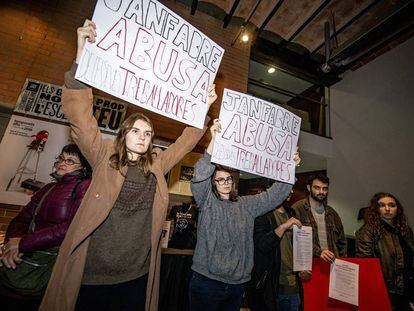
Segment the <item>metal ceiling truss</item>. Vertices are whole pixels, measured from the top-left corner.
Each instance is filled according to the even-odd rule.
[[[235,0],[230,11],[225,17],[223,20],[223,28],[227,28],[240,2],[240,0]]]

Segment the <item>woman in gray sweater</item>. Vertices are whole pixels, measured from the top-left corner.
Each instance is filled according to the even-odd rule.
[[[282,203],[291,191],[292,185],[276,182],[266,191],[256,195],[237,197],[234,192],[233,183],[233,178],[227,169],[211,163],[211,157],[215,136],[222,129],[217,118],[210,130],[212,138],[204,156],[196,163],[194,177],[191,184],[191,189],[200,212],[198,220],[197,239],[192,268],[193,272],[190,284],[190,309],[196,311],[210,310],[208,311],[220,310],[231,311],[240,309],[243,295],[243,284],[250,280],[250,275],[253,265],[253,234],[255,218],[270,211]],[[284,224],[284,231],[294,224],[301,225],[296,219],[292,218]],[[294,159],[297,166],[301,160],[297,152]]]

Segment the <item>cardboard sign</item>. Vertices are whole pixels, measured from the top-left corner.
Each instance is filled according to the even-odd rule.
[[[151,0],[98,0],[93,17],[96,26],[97,36],[95,44],[86,44],[76,75],[76,79],[136,105],[167,117],[199,128],[203,127],[207,109],[207,92],[209,84],[213,83],[224,52],[222,48],[179,16],[157,1]]]
[[[61,105],[62,88],[59,86],[31,79],[27,79],[24,85],[0,145],[0,203],[19,205],[26,205],[30,199],[30,194],[27,190],[34,191],[53,180],[50,174],[53,170],[53,165],[63,146],[71,143],[69,122],[63,113]],[[114,139],[116,133],[126,114],[127,104],[101,97],[94,96],[94,110],[97,121],[105,138]]]
[[[220,118],[222,129],[220,134],[216,136],[212,158],[213,162],[272,179],[292,184],[295,182],[295,164],[293,159],[297,144],[300,131],[301,119],[289,111],[270,102],[228,89],[224,89],[223,97],[220,114]]]

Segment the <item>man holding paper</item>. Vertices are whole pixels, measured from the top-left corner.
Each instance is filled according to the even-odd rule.
[[[327,262],[333,262],[336,257],[347,257],[347,243],[341,219],[335,210],[326,203],[329,187],[329,178],[321,174],[309,177],[307,188],[310,193],[308,197],[295,203],[293,207],[296,217],[301,221],[304,226],[311,226],[313,230],[313,257],[319,257]]]
[[[303,271],[297,274],[293,271],[292,227],[294,225],[302,227],[300,221],[293,217],[293,212],[288,203],[290,195],[284,203],[274,210],[260,217],[256,218],[254,228],[254,266],[252,272],[252,278],[247,287],[246,292],[249,308],[253,311],[271,311],[275,310],[282,311],[286,310],[291,311],[298,310],[301,301],[298,276],[305,279],[310,277],[310,272]]]

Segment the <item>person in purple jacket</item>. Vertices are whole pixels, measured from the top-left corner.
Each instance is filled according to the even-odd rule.
[[[60,246],[63,241],[69,226],[89,186],[91,179],[92,171],[90,166],[75,143],[64,146],[54,165],[55,171],[51,174],[55,181],[44,186],[33,195],[30,201],[14,219],[10,223],[6,233],[3,249],[3,255],[0,259],[0,266],[4,266],[11,269],[18,269],[24,253],[47,249]],[[35,227],[30,228],[35,214]]]

